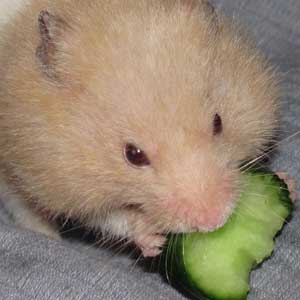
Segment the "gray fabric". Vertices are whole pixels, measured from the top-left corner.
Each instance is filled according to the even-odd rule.
[[[11,223],[4,211],[0,209],[0,299],[13,300],[31,300],[35,299],[46,300],[62,299],[69,300],[94,299],[115,300],[170,299],[175,300],[184,298],[162,281],[159,275],[148,273],[138,266],[132,268],[132,260],[122,255],[111,257],[110,252],[100,249],[88,248],[83,244],[65,241],[51,241],[39,235],[16,228]],[[244,0],[240,1],[228,0],[214,0],[216,4],[229,15],[234,15],[236,19],[245,24],[246,28],[253,32],[261,48],[282,73],[283,97],[285,103],[283,109],[283,136],[287,137],[300,129],[300,0]],[[300,221],[299,204],[292,220],[286,227],[283,233],[277,240],[274,256],[253,273],[251,279],[252,289],[249,300],[296,300],[300,299]],[[300,177],[299,173],[300,165],[299,160],[300,138],[295,137],[281,144],[273,163],[274,170],[284,170],[299,183]]]

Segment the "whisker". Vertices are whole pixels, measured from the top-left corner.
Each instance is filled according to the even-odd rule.
[[[76,231],[79,229],[86,229],[86,227],[82,224],[80,225],[78,225],[62,231],[60,231],[60,234],[65,234]],[[65,227],[67,223],[68,222],[64,222],[62,227]]]
[[[300,130],[296,132],[287,137],[271,146],[264,153],[250,161],[251,162],[248,162],[244,165],[240,167],[240,170],[243,171],[243,169],[253,165],[253,164],[258,162],[263,159],[263,158],[268,157],[269,154],[276,150],[277,147],[283,144],[284,144],[291,139],[299,135],[300,134]]]
[[[142,253],[140,254],[139,255],[132,265],[132,267],[129,271],[129,272],[133,272],[136,267],[138,263],[141,259],[143,257]],[[135,252],[134,250],[133,252]]]
[[[255,209],[252,208],[250,209],[251,206],[246,203],[244,207],[248,212],[249,213],[251,214],[249,215],[257,216]],[[277,213],[273,210],[271,210],[273,209],[269,210],[275,217],[279,219],[286,224],[289,223],[286,219],[282,217]],[[253,195],[256,197],[260,197],[266,199],[264,195],[257,194],[253,193],[250,194]]]

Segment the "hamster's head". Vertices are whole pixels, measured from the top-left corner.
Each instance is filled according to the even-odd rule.
[[[30,191],[40,199],[48,199],[41,206],[50,206],[54,210],[94,219],[114,211],[136,210],[165,232],[192,231],[196,230],[209,231],[222,226],[232,211],[240,192],[240,163],[261,154],[270,140],[277,122],[277,93],[272,72],[246,39],[238,34],[235,28],[219,17],[217,22],[208,15],[189,11],[180,5],[160,8],[143,3],[132,7],[113,8],[109,16],[107,6],[89,9],[89,16],[81,17],[82,11],[74,22],[70,15],[65,29],[58,37],[64,41],[46,53],[47,44],[39,48],[36,59],[43,63],[44,68],[36,68],[38,87],[30,89],[30,99],[40,99],[38,103],[30,103],[29,115],[39,112],[39,118],[33,117],[43,130],[31,129],[31,133],[39,142],[38,146],[32,144],[25,156],[31,167],[19,175],[31,186]],[[52,70],[51,61],[54,56],[56,62]],[[56,195],[50,198],[49,193],[54,190]],[[23,149],[29,149],[25,143]],[[42,157],[48,157],[47,163]]]

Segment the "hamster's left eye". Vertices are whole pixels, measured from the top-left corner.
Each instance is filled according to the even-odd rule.
[[[144,151],[138,147],[132,144],[126,144],[124,150],[124,155],[127,161],[127,162],[136,167],[144,167],[150,165],[150,161]]]
[[[223,130],[223,127],[222,120],[219,114],[216,113],[213,120],[213,135],[215,136],[221,134]]]

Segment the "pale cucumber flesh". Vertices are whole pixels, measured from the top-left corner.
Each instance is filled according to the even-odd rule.
[[[170,241],[166,257],[166,267],[169,278],[176,281],[194,294],[205,295],[212,300],[245,300],[249,291],[249,278],[251,270],[258,264],[271,255],[274,247],[274,238],[284,224],[292,209],[286,184],[275,175],[270,173],[250,172],[243,176],[244,188],[237,208],[225,226],[218,230],[210,233],[196,233],[173,236]]]

